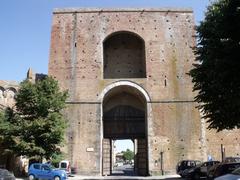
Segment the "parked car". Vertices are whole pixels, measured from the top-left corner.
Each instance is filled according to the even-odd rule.
[[[67,160],[62,160],[64,161],[60,161],[59,165],[59,169],[62,170],[64,170],[67,174],[68,175],[72,174],[71,173],[71,166],[69,161]]]
[[[117,167],[123,166],[124,164],[124,162],[120,161],[118,162],[116,162],[114,166]]]
[[[31,164],[29,168],[28,173],[29,180],[40,179],[44,179],[59,180],[63,180],[67,179],[67,176],[65,171],[57,169],[53,169],[50,164],[34,163],[32,164]]]
[[[176,173],[180,175],[181,177],[185,177],[185,173],[184,172],[183,174],[184,170],[193,168],[194,167],[201,163],[201,161],[197,160],[183,160],[179,162],[176,167]]]
[[[240,157],[226,157],[223,162],[240,162]]]
[[[215,178],[215,180],[239,180],[240,178],[240,168],[238,168],[236,169],[230,173],[219,177]]]
[[[16,179],[15,176],[6,169],[0,169],[0,180],[15,180]]]
[[[209,169],[207,173],[207,179],[211,180],[212,178],[213,180],[214,173],[217,167],[222,164],[231,163],[232,161],[232,163],[236,162],[240,162],[240,157],[226,157],[220,164],[216,164]]]
[[[239,167],[240,167],[240,162],[231,162],[229,163],[223,162],[221,163],[220,163],[216,165],[211,168],[210,169],[207,175],[207,179],[210,180],[211,180],[217,177],[227,174],[231,172]]]
[[[214,165],[220,163],[219,161],[208,161],[197,165],[198,166],[188,169],[186,169],[183,173],[184,177],[187,177],[189,179],[197,180],[201,178],[202,177],[207,177],[207,173],[210,168]]]

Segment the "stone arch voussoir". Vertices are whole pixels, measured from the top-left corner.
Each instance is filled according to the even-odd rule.
[[[140,92],[141,92],[145,99],[147,103],[151,101],[150,97],[145,89],[139,85],[133,82],[129,81],[119,81],[112,83],[105,87],[99,97],[99,99],[102,103],[104,99],[104,98],[109,91],[116,87],[123,86],[128,86],[136,89]]]

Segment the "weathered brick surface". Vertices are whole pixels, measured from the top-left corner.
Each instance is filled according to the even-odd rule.
[[[66,117],[69,121],[67,136],[66,152],[74,167],[82,174],[101,174],[102,166],[102,103],[101,95],[106,87],[120,80],[132,82],[145,89],[150,98],[147,107],[148,158],[149,174],[160,174],[160,152],[163,151],[164,170],[173,173],[177,162],[182,159],[195,159],[206,160],[207,154],[211,154],[216,159],[220,158],[220,144],[224,144],[228,155],[237,155],[239,151],[239,132],[224,132],[219,134],[206,130],[206,124],[202,123],[199,111],[194,107],[198,106],[193,101],[194,95],[190,78],[186,73],[191,69],[194,58],[192,47],[195,46],[193,12],[188,9],[56,9],[53,14],[49,68],[49,74],[58,80],[62,89],[68,89],[70,94],[68,101],[68,106],[65,112]],[[103,44],[113,33],[127,31],[137,34],[145,43],[146,77],[136,78],[137,74],[119,79],[113,78],[104,78],[104,59]],[[131,69],[135,67],[131,63],[128,67],[122,66],[120,72],[113,71],[117,74],[123,72],[131,73]],[[125,58],[124,54],[117,56],[113,53],[108,56],[118,62]],[[114,68],[119,68],[116,64],[112,63],[109,72]],[[93,152],[86,151],[89,147],[94,148]],[[142,66],[138,65],[136,69],[140,71]],[[139,62],[133,58],[132,62]]]
[[[73,167],[77,167],[77,173],[82,174],[89,174],[90,171],[93,174],[99,174],[100,164],[100,150],[101,150],[99,141],[101,141],[100,130],[101,125],[100,120],[100,104],[76,104],[74,105],[70,105],[67,107],[65,116],[69,121],[69,127],[67,133],[67,137],[66,142],[68,145],[67,150],[68,154],[67,158],[71,161]],[[86,152],[86,149],[90,147],[95,150],[92,152]]]

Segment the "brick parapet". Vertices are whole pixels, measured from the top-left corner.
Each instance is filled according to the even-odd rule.
[[[193,12],[192,8],[180,8],[167,7],[163,8],[55,8],[53,12],[53,14],[71,13],[93,13],[100,12],[98,13],[105,12],[111,12],[109,13],[116,12],[176,12],[187,13],[191,13]]]

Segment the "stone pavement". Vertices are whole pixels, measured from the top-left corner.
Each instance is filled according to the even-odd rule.
[[[75,175],[71,177],[68,177],[68,180],[106,180],[116,180],[120,179],[141,180],[157,180],[161,179],[172,180],[179,180],[181,179],[179,175],[173,175],[157,176],[150,176],[146,177],[138,176],[87,176]],[[16,180],[26,180],[29,178],[16,178]]]

